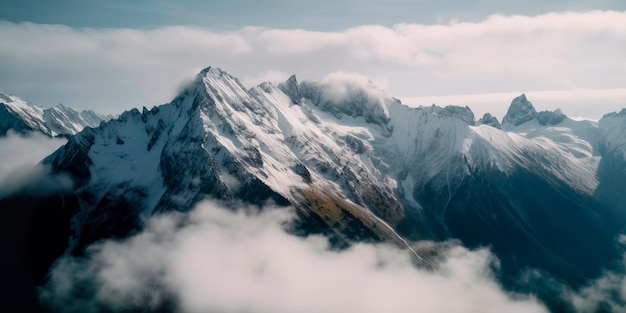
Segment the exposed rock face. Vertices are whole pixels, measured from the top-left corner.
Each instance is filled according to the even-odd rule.
[[[539,123],[544,126],[549,125],[555,125],[559,124],[564,121],[567,117],[566,115],[562,113],[560,109],[555,110],[551,112],[552,111],[542,111],[538,113],[536,117]]]
[[[466,123],[468,125],[474,125],[475,123],[475,118],[473,113],[470,108],[466,106],[465,107],[450,105],[444,108],[444,111],[448,112],[450,115],[460,119]]]
[[[526,96],[527,95],[523,94],[515,98],[514,98],[507,112],[502,121],[502,124],[511,124],[517,126],[527,122],[535,118],[537,114],[537,112],[531,102],[527,100]]]
[[[355,118],[364,117],[366,122],[378,125],[384,129],[389,136],[393,130],[389,123],[389,113],[384,101],[400,102],[390,97],[383,91],[378,89],[372,83],[369,89],[365,89],[349,81],[341,82],[336,82],[332,85],[328,83],[308,82],[298,83],[294,74],[286,82],[279,84],[278,88],[290,97],[293,103],[299,103],[303,100],[307,100],[314,105],[340,119],[344,115]]]
[[[501,128],[501,125],[497,118],[493,116],[489,113],[485,113],[482,118],[478,120],[477,124],[480,125],[488,125],[495,128]]]
[[[559,108],[554,111],[545,111],[537,112],[531,102],[527,100],[527,99],[524,93],[513,100],[502,122],[502,125],[509,129],[514,126],[518,126],[531,121],[536,120],[540,125],[545,126],[558,125],[568,118]]]
[[[302,98],[299,85],[297,79],[295,75],[291,75],[287,81],[279,84],[278,88],[287,95],[288,95],[294,104],[298,104]]]

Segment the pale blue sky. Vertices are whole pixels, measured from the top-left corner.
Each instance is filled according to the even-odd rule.
[[[506,14],[535,15],[547,12],[597,10],[626,10],[626,1],[622,0],[477,0],[473,1],[461,0],[388,0],[383,1],[367,0],[235,0],[198,0],[176,1],[150,0],[102,0],[96,1],[74,0],[2,0],[0,6],[0,19],[15,22],[28,21],[38,23],[68,25],[74,27],[115,28],[123,27],[143,29],[169,25],[192,25],[220,29],[235,29],[245,26],[262,26],[272,28],[302,28],[310,30],[336,30],[366,24],[374,24],[390,26],[399,23],[410,23],[431,24],[456,20],[477,22],[492,14]]]

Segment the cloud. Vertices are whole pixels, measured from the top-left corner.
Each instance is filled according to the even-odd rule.
[[[31,133],[27,135],[22,135],[9,131],[6,136],[0,139],[0,199],[17,191],[27,189],[29,192],[39,194],[53,192],[63,190],[71,187],[72,183],[68,177],[55,175],[50,175],[49,168],[39,163],[42,159],[53,152],[61,146],[66,143],[66,139],[50,138],[38,133]]]
[[[18,192],[25,192],[31,195],[46,195],[57,192],[65,191],[71,189],[73,185],[73,181],[67,175],[51,175],[49,167],[41,164],[19,167],[9,173],[6,179],[0,181],[0,199]]]
[[[415,268],[406,252],[386,245],[358,244],[345,251],[331,251],[327,239],[316,236],[302,238],[290,235],[284,230],[293,218],[289,210],[266,208],[261,212],[248,208],[233,212],[214,202],[206,202],[199,205],[190,215],[172,214],[154,217],[143,232],[123,241],[105,241],[89,248],[84,258],[65,256],[57,262],[49,282],[40,292],[41,299],[59,312],[92,312],[105,309],[120,310],[168,308],[173,311],[192,312],[387,312],[546,312],[545,308],[531,297],[506,293],[495,281],[492,270],[497,263],[488,250],[471,251],[456,246],[444,252],[445,257],[436,272]]]
[[[34,165],[53,152],[67,142],[67,139],[57,138],[51,138],[39,133],[31,133],[26,135],[22,135],[9,131],[5,137],[0,138],[0,181],[4,181],[15,168]]]
[[[571,301],[578,312],[582,313],[603,312],[624,312],[626,309],[626,277],[622,275],[614,273],[609,273],[595,281],[589,286],[575,293],[570,294]]]
[[[516,16],[494,15],[475,23],[452,22],[445,24],[400,24],[393,26],[365,25],[332,32],[311,31],[299,29],[271,29],[259,27],[246,27],[231,31],[221,31],[189,26],[167,26],[149,30],[72,28],[67,26],[0,22],[0,68],[0,84],[9,91],[41,105],[52,105],[61,101],[75,107],[89,107],[114,113],[133,107],[150,106],[168,101],[174,96],[179,83],[209,65],[220,67],[250,83],[256,83],[261,79],[277,80],[294,72],[301,79],[317,80],[334,71],[352,72],[371,77],[384,77],[388,82],[389,93],[397,98],[484,94],[495,93],[549,91],[559,95],[555,104],[571,115],[590,116],[599,111],[614,111],[626,105],[618,94],[608,99],[600,95],[606,90],[621,88],[626,84],[626,43],[622,40],[626,34],[626,12],[605,11],[551,13],[535,16]],[[566,93],[570,90],[588,90],[587,97],[594,106],[577,105],[568,107]],[[41,86],[34,91],[33,85]]]
[[[607,271],[600,277],[592,281],[586,286],[577,291],[569,290],[565,290],[565,298],[569,299],[578,312],[582,313],[601,312],[626,312],[626,252],[622,259],[621,268],[617,270]],[[623,234],[618,238],[618,242],[624,247],[625,243]]]
[[[362,90],[366,92],[368,97],[373,98],[379,98],[387,94],[380,86],[387,83],[383,80],[379,79],[378,84],[367,77],[359,74],[336,71],[325,76],[320,80],[320,84],[323,89],[322,96],[329,100],[337,102],[341,102],[348,98],[353,96],[353,94]]]

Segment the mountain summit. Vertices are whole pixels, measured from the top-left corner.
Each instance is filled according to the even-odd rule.
[[[536,118],[537,112],[531,102],[527,100],[526,95],[522,94],[512,100],[511,104],[507,112],[502,121],[503,125],[507,123],[517,126],[524,123]]]
[[[526,95],[523,94],[515,98],[514,98],[507,112],[502,121],[503,126],[504,124],[509,130],[511,126],[518,126],[520,125],[536,119],[539,124],[544,126],[549,125],[556,125],[564,121],[567,117],[559,108],[554,111],[545,111],[537,112],[531,102],[527,100]]]

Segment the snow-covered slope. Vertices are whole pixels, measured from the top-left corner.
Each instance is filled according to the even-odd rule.
[[[33,131],[40,132],[49,136],[68,135],[72,135],[77,133],[87,126],[96,127],[103,121],[113,118],[114,116],[102,115],[90,110],[86,110],[79,112],[61,104],[55,107],[44,109],[38,107],[30,104],[18,97],[9,95],[0,91],[0,136],[4,135],[10,130],[20,133]]]
[[[132,110],[96,128],[88,128],[70,138],[67,144],[45,160],[57,171],[69,173],[77,182],[76,195],[79,205],[72,219],[74,235],[70,246],[79,248],[106,236],[121,236],[142,224],[145,218],[157,212],[188,209],[206,197],[260,204],[269,202],[294,205],[310,229],[325,229],[343,241],[364,240],[391,240],[407,247],[406,239],[440,239],[456,237],[471,245],[493,244],[514,266],[550,264],[551,268],[584,272],[585,258],[576,259],[563,240],[578,239],[586,246],[586,239],[576,231],[582,227],[599,230],[600,237],[606,232],[595,194],[602,179],[596,175],[602,158],[599,147],[607,147],[606,140],[619,149],[620,132],[613,132],[618,122],[579,122],[568,119],[558,111],[538,114],[524,95],[516,98],[503,122],[503,130],[487,125],[476,125],[471,109],[453,106],[409,108],[371,84],[364,86],[348,80],[299,83],[295,75],[277,87],[267,82],[248,90],[235,78],[220,69],[207,68],[171,103],[143,111]],[[569,219],[555,234],[553,225],[564,215]],[[516,247],[538,251],[531,255],[519,256]],[[481,124],[498,125],[487,116]],[[599,259],[609,251],[595,251]]]

